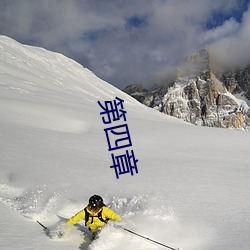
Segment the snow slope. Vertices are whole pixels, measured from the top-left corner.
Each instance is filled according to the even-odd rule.
[[[92,244],[85,235],[83,223],[68,230],[63,239],[51,239],[45,235],[37,220],[52,228],[58,223],[63,223],[57,215],[67,218],[79,211],[87,204],[89,196],[96,193],[102,195],[107,205],[123,217],[122,226],[172,247],[180,247],[186,250],[221,250],[250,249],[250,200],[250,183],[249,150],[250,136],[249,132],[199,127],[188,124],[143,106],[124,93],[98,78],[91,72],[75,62],[61,55],[39,48],[22,45],[7,37],[0,36],[0,197],[1,224],[0,249],[46,249],[135,250],[164,249],[162,247],[109,225],[101,232],[100,237]],[[112,161],[104,131],[107,126],[102,122],[101,109],[97,102],[112,101],[117,97],[123,99],[130,134],[137,163],[138,174],[125,174],[116,179],[114,169],[110,168]]]

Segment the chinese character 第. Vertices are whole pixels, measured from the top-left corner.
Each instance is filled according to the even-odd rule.
[[[98,101],[99,106],[105,111],[103,112],[101,112],[100,115],[107,115],[107,121],[104,116],[103,118],[102,116],[102,120],[104,124],[109,124],[113,121],[121,120],[120,119],[122,116],[125,122],[126,120],[126,115],[125,117],[126,112],[127,111],[123,110],[123,100],[117,97],[115,98],[117,99],[112,102],[113,101],[105,101],[105,107],[102,105],[100,101]],[[116,106],[120,106],[120,108],[118,111],[118,107]],[[120,101],[117,104],[116,100]],[[120,112],[121,114],[118,113]]]

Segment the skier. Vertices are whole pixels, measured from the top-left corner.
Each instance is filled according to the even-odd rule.
[[[92,238],[94,239],[97,235],[101,228],[105,226],[105,225],[109,220],[121,222],[121,217],[109,208],[105,206],[105,205],[101,196],[97,195],[94,195],[89,198],[89,203],[86,207],[70,218],[67,222],[67,224],[73,225],[80,221],[81,220],[85,220],[85,224],[89,229],[92,233]]]

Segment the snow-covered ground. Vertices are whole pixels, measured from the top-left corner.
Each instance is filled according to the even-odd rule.
[[[157,241],[175,248],[180,247],[186,250],[250,250],[250,159],[249,152],[250,136],[248,132],[194,126],[145,107],[124,93],[100,79],[77,63],[61,55],[39,48],[22,45],[4,36],[0,36],[0,204],[1,220],[0,249],[45,249],[134,250],[165,249],[163,247],[109,225],[101,232],[99,239],[92,243],[84,234],[84,223],[70,228],[62,239],[49,239],[35,220],[38,220],[52,228],[58,223],[64,223],[58,216],[68,218],[83,208],[92,194],[102,195],[107,205],[121,215],[123,219],[122,226]],[[113,101],[117,97],[122,99],[133,146],[109,152],[104,129],[110,126],[102,122],[101,109],[97,102]],[[137,161],[138,174],[123,174],[117,179],[114,170],[111,155],[121,153],[133,149]],[[115,121],[115,125],[125,124],[125,121]]]

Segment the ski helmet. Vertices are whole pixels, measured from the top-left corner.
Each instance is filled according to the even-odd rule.
[[[100,209],[104,205],[102,197],[98,195],[95,195],[91,196],[89,200],[89,204],[90,208],[95,210]]]

